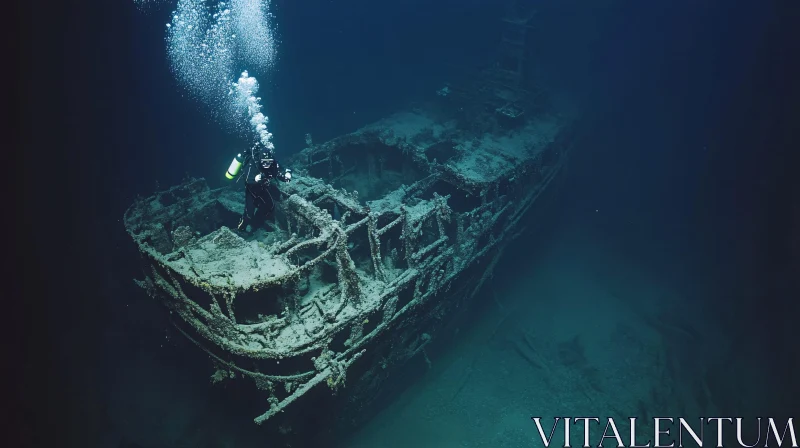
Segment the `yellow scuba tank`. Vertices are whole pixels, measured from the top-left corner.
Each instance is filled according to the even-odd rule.
[[[242,154],[236,154],[238,155],[234,158],[225,174],[226,178],[230,180],[234,179],[238,174],[243,164],[243,158]]]

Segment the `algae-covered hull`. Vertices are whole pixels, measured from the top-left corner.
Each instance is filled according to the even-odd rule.
[[[177,329],[208,353],[217,369],[213,380],[253,380],[256,394],[265,398],[263,414],[253,416],[258,424],[287,409],[304,406],[302,397],[312,390],[331,388],[354,409],[365,409],[391,370],[422,351],[454,309],[473,297],[491,274],[504,246],[524,229],[523,218],[564,168],[575,134],[574,120],[537,105],[537,95],[519,95],[513,103],[500,104],[487,112],[485,100],[469,112],[459,100],[476,102],[455,91],[442,106],[401,113],[330,141],[308,147],[283,164],[291,167],[295,175],[291,183],[282,184],[274,221],[246,235],[234,230],[245,204],[242,184],[211,190],[202,179],[194,179],[136,202],[125,214],[125,225],[145,259],[145,278],[138,283],[173,312]],[[482,117],[491,117],[492,127],[476,129],[475,123],[487,123]]]

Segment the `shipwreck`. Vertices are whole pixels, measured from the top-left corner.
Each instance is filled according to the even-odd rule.
[[[452,313],[470,301],[490,277],[505,247],[524,230],[531,212],[561,177],[578,134],[576,115],[556,110],[545,91],[528,87],[516,76],[522,65],[494,66],[464,84],[443,87],[430,103],[397,114],[321,144],[310,144],[282,164],[292,167],[295,179],[282,186],[274,221],[249,235],[234,230],[245,206],[242,183],[211,189],[203,179],[193,179],[135,202],[125,214],[123,223],[142,255],[145,276],[136,282],[171,311],[176,328],[208,354],[217,370],[213,380],[251,381],[263,400],[263,413],[252,417],[259,424],[292,407],[303,408],[303,397],[313,390],[329,389],[353,409],[364,409],[392,370],[421,352]]]

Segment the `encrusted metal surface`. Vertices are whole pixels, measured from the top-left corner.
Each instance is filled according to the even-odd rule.
[[[509,130],[496,123],[490,131],[475,132],[473,119],[467,121],[443,107],[434,112],[419,110],[401,113],[333,140],[306,148],[284,165],[293,167],[294,181],[284,185],[274,223],[247,235],[231,230],[243,210],[242,184],[211,190],[202,179],[192,179],[146,199],[139,199],[125,214],[125,226],[144,256],[146,277],[138,283],[177,314],[177,327],[211,356],[218,369],[214,380],[249,377],[269,396],[265,412],[254,419],[258,423],[268,420],[322,382],[335,391],[345,385],[348,369],[391,329],[392,343],[384,343],[379,356],[372,356],[348,393],[370,393],[375,374],[420,352],[436,331],[422,320],[440,317],[475,294],[491,272],[504,247],[522,229],[520,221],[564,165],[573,139],[572,119],[548,111],[524,114],[525,120]],[[460,107],[456,95],[447,99],[456,112]],[[526,107],[525,101],[517,101],[514,107]]]

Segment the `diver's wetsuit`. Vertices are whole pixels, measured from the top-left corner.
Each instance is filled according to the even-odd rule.
[[[255,220],[261,221],[272,217],[275,206],[275,202],[280,200],[280,192],[277,187],[272,181],[272,179],[277,179],[288,183],[290,179],[285,172],[281,172],[278,162],[273,160],[265,164],[263,161],[256,163],[260,176],[258,176],[251,182],[246,179],[245,186],[245,210],[238,228],[241,230],[245,230],[248,224],[253,224]]]

